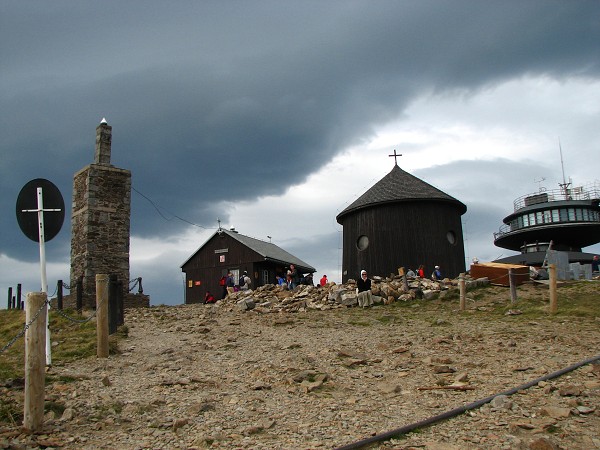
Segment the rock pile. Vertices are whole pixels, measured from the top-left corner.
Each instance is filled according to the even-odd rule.
[[[259,287],[255,290],[250,290],[234,292],[216,304],[225,307],[236,307],[243,311],[252,310],[259,313],[280,312],[296,312],[310,310],[327,310],[357,306],[356,280],[350,279],[344,284],[329,283],[324,286],[301,285],[290,291],[286,287],[270,284]],[[445,279],[441,281],[436,281],[420,278],[405,278],[401,276],[384,278],[376,276],[372,281],[372,289],[374,304],[390,304],[397,301],[427,300],[443,297],[454,290],[458,292],[458,279]],[[465,280],[467,290],[477,286],[485,285],[490,282],[485,278],[474,280],[467,276]]]

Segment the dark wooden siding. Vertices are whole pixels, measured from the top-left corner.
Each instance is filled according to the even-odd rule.
[[[343,260],[342,279],[357,278],[361,269],[367,270],[370,275],[388,276],[392,273],[397,274],[397,269],[401,266],[415,270],[423,263],[428,277],[436,265],[440,265],[444,276],[454,277],[465,270],[464,251],[461,217],[459,208],[451,203],[430,201],[432,202],[412,202],[392,203],[359,210],[343,219]],[[368,236],[369,244],[365,250],[358,250],[357,241],[360,235]],[[455,243],[451,244],[447,237],[449,231],[455,236]]]
[[[207,291],[209,291],[218,299],[223,298],[222,287],[218,285],[220,278],[230,270],[238,269],[240,274],[246,271],[252,280],[252,289],[270,283],[275,283],[277,274],[283,274],[285,270],[284,264],[264,260],[264,257],[226,234],[214,236],[182,266],[182,271],[186,274],[185,287],[185,304],[202,302]],[[224,256],[224,262],[220,261],[220,256]]]
[[[205,292],[210,291],[218,299],[222,298],[222,289],[219,285],[219,281],[222,275],[233,269],[238,269],[241,273],[246,270],[254,283],[258,280],[254,279],[254,261],[262,261],[263,257],[234,239],[225,234],[221,235],[217,234],[211,239],[182,267],[182,271],[186,273],[185,290],[185,303],[197,303],[204,300]],[[220,261],[220,256],[224,256],[224,262]],[[197,282],[201,283],[198,287]]]

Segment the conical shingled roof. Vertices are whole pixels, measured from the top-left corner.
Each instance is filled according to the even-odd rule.
[[[463,215],[468,208],[463,203],[429,184],[403,170],[396,164],[393,169],[383,178],[351,204],[342,211],[336,218],[337,222],[341,223],[341,218],[350,213],[365,208],[374,206],[380,204],[401,202],[424,201],[449,202],[456,204]]]

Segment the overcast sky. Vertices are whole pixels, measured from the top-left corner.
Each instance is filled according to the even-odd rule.
[[[274,242],[337,281],[341,281],[341,229],[334,217],[391,170],[395,161],[387,155],[398,150],[400,167],[468,205],[463,220],[466,258],[486,261],[515,253],[493,246],[493,236],[512,209],[515,198],[542,188],[555,189],[562,180],[560,141],[566,175],[576,185],[598,182],[600,143],[600,2],[594,1],[245,1],[162,2],[150,1],[1,1],[0,5],[0,155],[0,307],[6,307],[7,287],[22,283],[24,292],[40,290],[39,248],[21,233],[15,217],[15,201],[22,186],[33,178],[47,178],[61,189],[68,209],[62,231],[47,246],[49,292],[53,292],[57,279],[69,280],[70,246],[70,209],[73,174],[94,160],[95,128],[104,116],[113,128],[112,164],[132,171],[131,278],[141,276],[153,304],[181,304],[184,298],[181,265],[215,230],[218,221],[246,235]],[[598,244],[585,250],[600,253]]]

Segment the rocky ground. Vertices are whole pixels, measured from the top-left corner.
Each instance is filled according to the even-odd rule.
[[[600,356],[600,317],[555,317],[542,313],[532,318],[498,312],[498,303],[506,304],[509,294],[506,288],[492,288],[496,294],[483,300],[467,295],[467,311],[458,311],[458,299],[409,300],[365,309],[342,306],[310,309],[287,297],[295,312],[263,304],[250,309],[240,307],[239,297],[214,305],[163,306],[126,311],[125,321],[130,335],[120,342],[121,353],[102,359],[92,358],[50,368],[55,378],[63,380],[47,385],[46,399],[65,407],[61,414],[47,414],[43,432],[29,437],[17,426],[0,428],[0,448],[13,449],[45,448],[86,449],[279,449],[364,448],[357,443],[503,392],[592,357]],[[497,396],[489,403],[454,417],[374,445],[368,448],[396,449],[600,449],[600,359],[553,379],[540,382],[511,396]],[[523,288],[539,296],[543,287],[520,287],[520,301],[527,301]]]

